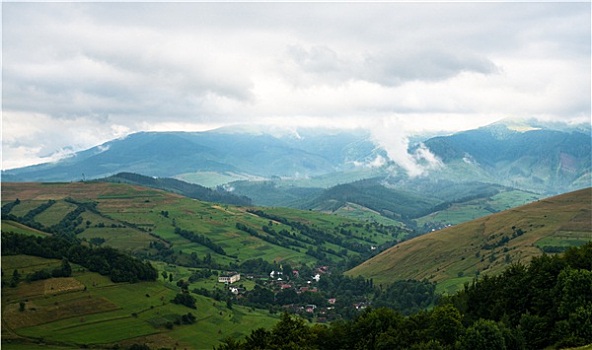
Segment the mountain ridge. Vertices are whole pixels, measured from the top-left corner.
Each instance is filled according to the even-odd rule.
[[[357,180],[382,174],[385,178],[409,181],[413,181],[397,163],[388,159],[386,150],[364,130],[336,131],[297,129],[284,132],[228,128],[203,132],[141,132],[97,146],[56,162],[2,171],[3,181],[73,181],[106,177],[122,172],[130,172],[150,176],[175,178],[209,187],[231,183],[237,180],[266,180],[275,179],[291,181],[331,176],[328,187],[344,183],[341,178],[352,178],[347,174],[357,173]],[[442,163],[438,169],[432,169],[422,176],[437,180],[489,182],[549,195],[590,186],[591,168],[591,137],[586,126],[546,127],[544,123],[520,122],[521,131],[515,131],[517,122],[511,120],[498,122],[481,128],[459,132],[451,135],[431,137],[410,145],[408,152],[412,154],[420,147],[427,149]]]

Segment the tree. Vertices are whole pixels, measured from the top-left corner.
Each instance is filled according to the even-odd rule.
[[[476,349],[485,350],[505,350],[506,346],[503,334],[495,322],[490,320],[480,319],[467,329],[465,335],[461,338],[460,345],[460,349],[472,350]]]
[[[13,288],[17,286],[20,281],[20,278],[21,276],[17,269],[16,268],[13,272],[11,280],[9,286]]]
[[[194,297],[187,293],[178,293],[172,301],[172,302],[176,304],[180,304],[186,306],[190,308],[196,309],[196,304],[195,306],[196,301]]]
[[[271,332],[270,343],[270,349],[313,349],[312,338],[312,334],[306,325],[304,320],[298,317],[291,317],[288,313],[284,312],[281,316],[280,320],[273,328]]]
[[[462,317],[459,311],[455,307],[450,304],[439,306],[434,309],[431,315],[431,321],[430,332],[433,338],[443,345],[452,346],[459,337],[464,332],[464,328],[461,322]]]

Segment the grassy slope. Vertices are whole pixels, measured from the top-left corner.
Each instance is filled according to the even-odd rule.
[[[540,198],[542,196],[518,190],[507,190],[490,197],[479,198],[460,203],[456,203],[447,209],[435,212],[415,220],[418,226],[433,223],[440,223],[446,225],[455,225],[482,217],[490,214],[493,212],[497,212],[505,210],[532,202]]]
[[[175,249],[188,254],[195,252],[200,258],[210,253],[214,259],[223,264],[255,258],[262,258],[268,261],[288,261],[292,263],[312,263],[317,259],[305,254],[307,248],[302,248],[298,251],[269,243],[237,229],[235,223],[240,222],[256,230],[263,235],[262,226],[268,225],[269,220],[247,213],[248,208],[214,204],[190,199],[162,191],[123,184],[101,183],[64,183],[60,184],[24,183],[4,183],[2,189],[3,204],[18,198],[22,201],[11,212],[21,215],[52,198],[58,202],[44,212],[36,216],[35,220],[47,225],[58,223],[74,206],[62,200],[68,197],[81,201],[95,201],[100,215],[87,211],[82,214],[84,231],[79,237],[90,239],[94,237],[100,237],[106,240],[105,244],[125,250],[136,250],[147,249],[150,241],[158,240],[154,236],[148,235],[148,231],[172,243]],[[338,216],[291,209],[265,208],[265,212],[282,216],[295,220],[304,221],[307,225],[319,227],[331,232],[338,225],[359,223],[359,221]],[[227,251],[227,256],[217,254],[207,247],[191,242],[175,233],[173,225],[206,236]],[[369,231],[361,230],[348,239],[369,245],[378,245],[395,239],[390,235],[376,232],[372,229]],[[273,228],[278,232],[283,229],[291,232],[291,227],[275,222]],[[168,212],[168,218],[161,215],[162,210]],[[329,255],[330,260],[338,260],[337,256]],[[8,223],[7,230],[15,224]],[[324,247],[332,247],[327,242]],[[368,239],[373,242],[366,242],[362,239]]]
[[[173,284],[161,281],[132,284],[115,284],[105,277],[74,266],[74,278],[55,278],[30,283],[22,282],[15,288],[2,288],[2,348],[19,349],[31,349],[32,342],[47,342],[59,348],[80,348],[80,344],[103,345],[119,342],[123,344],[146,343],[154,347],[208,349],[227,336],[244,336],[256,327],[271,327],[278,319],[264,311],[247,309],[236,305],[231,311],[222,303],[212,303],[211,299],[197,296],[197,310],[170,303],[177,291]],[[22,256],[2,256],[3,271],[12,271],[17,268],[22,274],[41,269],[59,266],[60,261],[20,255]],[[189,313],[196,315],[197,321],[194,325],[175,326],[171,331],[163,325],[175,316]],[[18,311],[20,301],[26,301],[24,311]]]
[[[536,246],[548,240],[562,245],[579,244],[592,239],[591,209],[592,203],[592,188],[582,190],[549,198],[418,237],[401,243],[389,249],[349,271],[349,275],[361,275],[367,278],[373,278],[375,284],[388,283],[400,279],[428,279],[439,283],[439,289],[443,291],[453,291],[464,283],[471,280],[479,273],[497,273],[513,262],[527,262],[534,256],[541,255],[541,250]],[[525,233],[493,249],[483,249],[484,244],[495,244],[505,236],[511,238],[513,231],[512,227],[521,228]]]

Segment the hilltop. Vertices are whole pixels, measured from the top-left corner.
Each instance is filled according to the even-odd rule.
[[[544,252],[559,252],[569,246],[577,246],[592,240],[592,188],[585,189],[545,199],[441,230],[433,232],[402,242],[348,271],[348,275],[359,275],[373,279],[376,284],[386,283],[400,279],[427,279],[438,283],[440,290],[453,291],[481,274],[497,274],[513,262],[527,263],[532,257],[540,255]]]

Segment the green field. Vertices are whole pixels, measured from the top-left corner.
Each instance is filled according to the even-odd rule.
[[[42,236],[47,236],[48,234],[44,232],[36,230],[24,225],[8,220],[2,220],[1,224],[1,228],[2,232],[13,232],[17,233],[33,235]]]
[[[35,221],[36,221],[46,226],[50,227],[57,224],[70,212],[76,209],[76,205],[63,201],[58,201],[53,205],[49,208],[41,213],[35,216]]]
[[[162,191],[123,184],[104,183],[36,184],[18,184],[8,183],[3,186],[3,203],[19,198],[21,203],[13,207],[11,214],[18,216],[38,207],[53,198],[56,203],[33,218],[37,222],[47,227],[60,223],[67,214],[75,210],[77,206],[72,200],[81,203],[96,202],[96,211],[86,210],[79,215],[80,222],[75,229],[82,231],[78,237],[89,241],[94,238],[105,239],[103,244],[127,251],[155,254],[149,247],[151,242],[165,242],[177,252],[185,254],[195,253],[200,259],[209,254],[220,264],[239,263],[246,260],[260,258],[272,262],[288,261],[293,265],[314,263],[319,259],[307,254],[307,250],[324,249],[327,260],[337,263],[345,258],[328,251],[341,252],[346,251],[348,256],[359,254],[348,247],[325,242],[311,244],[311,238],[280,222],[271,222],[267,219],[247,212],[248,208],[202,202]],[[368,251],[373,247],[401,239],[408,233],[398,228],[399,223],[366,213],[364,221],[339,215],[329,215],[318,212],[279,208],[263,208],[264,212],[304,224],[311,228],[320,229],[336,237],[345,244],[365,245]],[[286,231],[291,233],[294,240],[304,242],[300,248],[264,240],[271,235],[263,232],[263,226],[268,226],[277,232]],[[176,227],[206,237],[224,250],[226,254],[220,254],[206,246],[189,240],[175,232]],[[238,222],[258,232],[258,238],[236,228]],[[390,226],[391,233],[379,231],[375,225]],[[14,224],[2,230],[20,232]],[[346,236],[341,230],[348,231]]]
[[[115,343],[130,344],[136,342],[172,348],[176,346],[197,349],[210,349],[226,336],[244,336],[257,327],[271,327],[278,319],[265,311],[235,306],[230,311],[224,303],[212,303],[212,299],[195,295],[197,308],[192,309],[169,302],[179,290],[173,283],[153,282],[115,284],[104,276],[76,269],[73,278],[56,278],[28,283],[23,281],[15,288],[2,288],[2,314],[3,324],[2,347],[13,349],[31,349],[38,342],[52,345],[57,349],[64,348],[72,349],[84,346],[110,346]],[[20,255],[22,256],[2,256],[3,270],[17,269],[23,273],[59,265],[60,261]],[[166,327],[167,323],[188,312],[194,313],[197,320],[193,325],[175,325],[171,330]],[[23,311],[19,311],[19,304],[22,300],[26,303]]]
[[[522,191],[514,190],[503,191],[488,198],[483,198],[460,203],[456,203],[444,210],[438,211],[415,220],[418,226],[422,226],[426,224],[435,223],[442,225],[454,225],[469,221],[489,215],[493,213],[503,211],[535,201],[539,199],[540,195]]]

